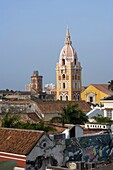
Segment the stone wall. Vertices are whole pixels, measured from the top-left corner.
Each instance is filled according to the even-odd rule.
[[[21,101],[13,102],[6,101],[4,102],[0,102],[0,113],[3,113],[10,112],[14,114],[15,112],[15,114],[24,113],[29,113],[33,112],[37,114],[39,117],[40,118],[45,116],[43,115],[42,115],[38,107],[35,102],[29,101],[23,101],[25,102]]]

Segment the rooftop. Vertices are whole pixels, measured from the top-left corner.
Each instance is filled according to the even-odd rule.
[[[44,133],[43,131],[31,130],[12,129],[4,128],[0,128],[0,150],[1,152],[5,152],[17,154],[26,155],[30,152],[35,145],[42,136]]]
[[[91,110],[90,106],[87,102],[83,101],[54,101],[50,102],[37,102],[37,105],[40,110],[42,114],[50,114],[55,113],[57,114],[62,112],[62,108],[65,107],[66,107],[70,104],[78,104],[79,108],[80,109],[84,112],[89,112]]]

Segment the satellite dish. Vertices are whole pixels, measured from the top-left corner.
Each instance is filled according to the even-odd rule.
[[[111,126],[111,130],[113,133],[113,123]]]

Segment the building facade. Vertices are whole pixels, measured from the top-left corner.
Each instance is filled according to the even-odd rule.
[[[77,54],[75,49],[73,48],[72,43],[70,38],[70,34],[68,29],[66,32],[66,35],[64,45],[60,53],[59,60],[57,64],[56,65],[56,100],[65,100],[63,101],[70,100],[80,100],[81,88],[82,84],[81,77],[81,70],[82,70],[80,62],[78,60]]]
[[[101,100],[101,101],[104,105],[104,110],[103,108],[104,112],[104,117],[109,117],[112,121],[113,119],[113,95],[106,97]]]
[[[113,92],[108,89],[108,84],[92,84],[88,86],[81,94],[81,99],[86,101],[87,102],[97,105],[97,104],[100,105],[102,104],[101,98],[102,100],[104,97],[108,97],[109,95],[113,95]]]

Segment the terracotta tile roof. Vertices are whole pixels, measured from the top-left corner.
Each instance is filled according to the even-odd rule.
[[[58,122],[57,124],[53,123],[55,124],[46,124],[47,126],[55,128],[55,131],[49,131],[48,134],[59,134],[63,132],[68,128],[66,127],[62,127],[61,123],[60,126]]]
[[[113,92],[109,90],[108,89],[108,84],[90,84],[99,90],[109,95],[113,95]]]
[[[43,131],[25,130],[16,129],[0,128],[0,151],[3,152],[19,154],[23,155],[27,155],[35,145],[37,142],[41,137],[44,133]]]
[[[40,110],[42,114],[50,114],[55,113],[57,114],[62,112],[62,108],[68,106],[70,104],[78,104],[79,108],[84,112],[89,112],[91,109],[88,103],[84,101],[53,101],[51,102],[37,102],[37,105]]]

